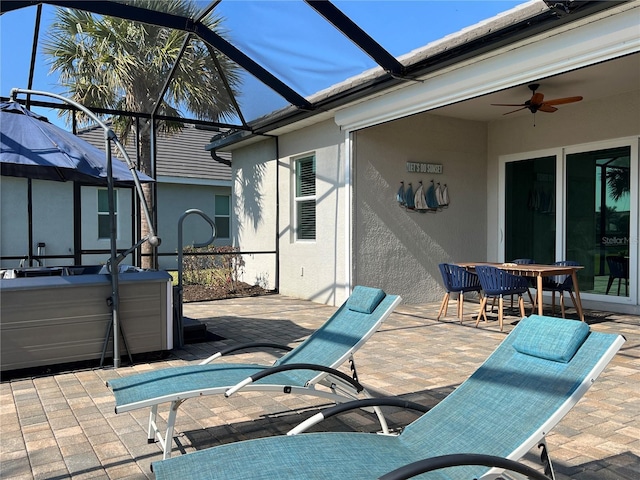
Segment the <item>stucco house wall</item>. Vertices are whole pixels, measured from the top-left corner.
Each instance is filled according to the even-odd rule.
[[[25,220],[27,217],[27,179],[1,176],[0,179],[0,209],[2,221],[0,231],[0,244],[3,255],[10,256],[27,256],[28,252],[28,231]],[[20,260],[8,260],[2,263],[2,267],[18,267]]]
[[[110,238],[98,238],[98,187],[88,186],[80,186],[81,205],[82,245],[82,250],[110,250]],[[133,190],[129,188],[117,188],[117,241],[117,249],[127,249],[133,244]],[[65,252],[58,252],[48,248],[49,244],[47,242],[47,254],[65,253],[70,254],[73,250],[73,209],[68,207],[74,203],[60,202],[50,213],[50,219],[56,224],[58,215],[62,218],[68,217],[68,222],[63,231],[55,232],[47,231],[47,236],[58,238],[64,242]],[[82,265],[104,264],[108,261],[110,254],[83,254],[82,259]],[[133,264],[133,256],[131,255],[122,261],[122,264]],[[34,211],[34,225],[39,221],[35,219]],[[62,264],[60,261],[53,264]]]
[[[198,209],[215,222],[215,195],[230,196],[230,187],[203,185],[186,185],[182,183],[158,183],[157,205],[158,211],[162,218],[162,222],[159,221],[158,234],[162,240],[160,251],[169,254],[158,256],[159,268],[167,270],[177,270],[178,235],[179,230],[178,223],[180,218],[188,209]],[[193,214],[185,217],[182,225],[183,229],[183,246],[187,247],[197,243],[207,242],[212,233],[212,229],[205,219],[197,215]],[[217,236],[214,245],[226,245],[230,243],[230,238]]]
[[[483,258],[486,247],[486,169],[487,129],[484,123],[455,119],[429,114],[421,114],[355,132],[355,179],[354,251],[355,271],[354,284],[376,285],[390,292],[401,292],[405,303],[420,303],[440,300],[443,293],[438,263],[449,261],[461,261]],[[412,184],[414,193],[421,180],[426,190],[432,180],[448,186],[451,202],[449,206],[434,212],[419,212],[399,206],[395,197],[401,181]],[[406,162],[442,164],[443,174],[428,174],[407,172]]]
[[[352,283],[377,286],[389,291],[402,291],[404,302],[415,303],[438,300],[442,294],[437,263],[448,260],[482,258],[486,249],[486,204],[477,200],[486,198],[487,126],[482,122],[467,121],[428,114],[423,114],[353,132],[353,212],[348,211],[345,177],[344,133],[330,120],[304,130],[279,137],[280,271],[280,293],[334,305],[342,302],[347,294],[345,286],[352,265]],[[234,206],[237,226],[236,241],[243,251],[268,250],[275,233],[276,178],[273,139],[234,151]],[[315,154],[317,172],[317,241],[295,241],[294,222],[294,185],[293,160],[309,153]],[[452,201],[450,206],[435,213],[420,213],[399,207],[395,197],[401,179],[416,186],[421,179],[426,186],[431,179],[448,185]],[[245,255],[245,282],[271,275],[272,265],[267,256]],[[443,174],[430,176],[407,172],[407,161],[443,164]],[[346,215],[350,215],[353,226],[352,264],[348,253]]]
[[[277,185],[279,189],[280,219],[280,229],[277,233],[280,239],[280,293],[332,305],[339,304],[346,298],[345,287],[345,269],[344,168],[344,156],[342,149],[343,134],[333,121],[324,121],[301,132],[284,135],[278,138],[279,170],[276,174],[275,150],[275,140],[269,139],[233,153],[235,232],[237,241],[244,251],[275,249]],[[316,155],[316,241],[297,241],[292,227],[295,211],[292,203],[295,180],[293,167],[296,159],[309,154]],[[244,255],[245,265],[244,280],[250,283],[267,281],[271,287],[275,278],[275,255],[256,255]]]
[[[40,243],[46,244],[41,254],[48,256],[72,256],[74,251],[73,237],[74,225],[74,186],[72,182],[60,182],[41,180],[32,180],[33,244],[34,255],[38,255],[37,246]],[[26,258],[28,253],[27,179],[3,176],[1,180],[1,214],[2,222],[1,235],[2,255],[9,257],[17,256]],[[97,187],[82,186],[80,190],[82,209],[81,213],[82,235],[82,250],[102,250],[111,248],[109,239],[98,239],[97,196]],[[118,248],[128,248],[132,241],[132,191],[127,188],[118,188],[118,235],[117,242]],[[94,255],[85,253],[82,258],[83,264],[104,264],[108,258],[109,254]],[[41,259],[42,265],[74,265],[73,258]],[[17,260],[3,260],[2,267],[7,268],[18,267],[21,261]]]
[[[233,245],[238,246],[245,252],[273,252],[246,254],[242,255],[245,265],[240,279],[250,284],[258,284],[269,289],[276,289],[276,254],[277,217],[276,213],[277,197],[276,179],[277,175],[276,149],[275,140],[264,140],[234,153],[232,177],[233,189],[231,213],[233,217],[232,229]]]
[[[294,207],[291,203],[295,184],[292,166],[292,161],[303,154],[314,153],[316,158],[316,242],[296,241],[293,230],[282,231],[281,254],[281,293],[332,305],[337,305],[343,302],[347,295],[345,287],[345,221],[344,155],[342,149],[344,135],[332,121],[325,121],[311,127],[304,132],[298,132],[282,136],[280,144],[280,157],[288,166],[286,174],[280,184],[288,186],[281,194],[281,213],[289,224],[293,224]]]
[[[502,194],[501,157],[551,149],[573,148],[599,141],[635,138],[631,160],[637,183],[638,167],[637,139],[640,134],[637,73],[632,68],[638,51],[637,1],[542,32],[513,41],[425,74],[420,78],[352,102],[284,126],[274,121],[269,142],[278,142],[281,168],[279,184],[280,293],[327,303],[339,303],[324,296],[333,288],[337,299],[355,284],[370,284],[401,294],[406,303],[440,300],[443,291],[437,264],[444,261],[502,260],[504,233],[500,231]],[[307,153],[315,153],[318,161],[318,239],[310,245],[292,242],[292,158]],[[416,186],[421,179],[426,187],[434,175],[422,176],[406,171],[406,161],[443,164],[443,174],[433,179],[449,186],[451,206],[435,213],[406,212],[394,200],[401,180]],[[526,110],[506,117],[491,104],[506,103],[520,105],[526,98],[526,85],[540,81],[550,99],[583,94],[584,100],[560,108],[552,115],[540,111],[535,118]],[[235,159],[243,158],[234,173],[267,162],[254,143],[268,141],[238,134],[235,138],[225,137],[211,143],[211,148],[229,148]],[[423,54],[436,56],[448,45],[466,41],[477,31],[500,26],[501,17],[490,22],[407,55],[405,61]],[[261,229],[245,229],[237,244],[244,250],[259,244]],[[365,83],[376,73],[368,72],[332,87],[330,94],[338,95],[342,89]],[[631,226],[630,238],[637,250],[638,218]],[[637,292],[627,298],[637,313],[638,281],[632,277]],[[567,90],[551,93],[554,78]],[[311,281],[302,275],[310,264],[314,269]],[[617,94],[601,97],[614,82]],[[262,189],[257,194],[267,201],[272,193]],[[234,184],[234,195],[246,194]],[[335,278],[333,286],[325,282],[331,275]],[[323,99],[327,92],[318,92],[317,99]],[[607,62],[627,58],[632,62]],[[275,209],[276,201],[264,204]],[[592,308],[608,307],[601,302]],[[325,188],[333,183],[335,192]]]

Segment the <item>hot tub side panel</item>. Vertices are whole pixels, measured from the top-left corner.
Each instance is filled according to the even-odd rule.
[[[96,359],[101,357],[108,328],[112,321],[111,308],[107,301],[111,294],[111,284],[107,275],[81,275],[79,276],[27,278],[1,280],[1,335],[0,366],[3,371]],[[119,320],[126,338],[126,344],[132,354],[167,350],[172,348],[171,329],[172,301],[169,275],[164,272],[140,272],[120,275],[119,295],[120,299]],[[107,345],[106,356],[112,356],[112,336]],[[121,354],[127,353],[121,340],[119,346]]]

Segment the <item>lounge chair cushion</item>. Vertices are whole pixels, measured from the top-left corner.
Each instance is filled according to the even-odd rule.
[[[356,286],[346,303],[347,309],[354,311],[369,314],[373,312],[385,296],[385,294],[383,290],[375,288],[360,286]]]
[[[589,334],[589,327],[585,322],[570,320],[559,322],[555,318],[536,315],[532,315],[521,320],[520,333],[513,346],[518,352],[529,355],[553,361],[565,363],[569,362]]]

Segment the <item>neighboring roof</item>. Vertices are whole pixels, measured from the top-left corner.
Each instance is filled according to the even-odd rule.
[[[158,177],[166,176],[170,177],[193,178],[209,180],[218,180],[231,181],[231,167],[213,159],[210,153],[204,150],[204,147],[209,140],[212,134],[211,130],[200,129],[196,126],[187,126],[178,133],[170,136],[159,134],[157,140],[157,158],[156,173]],[[231,160],[231,153],[222,153],[217,154],[225,160]]]
[[[156,147],[156,176],[160,182],[167,181],[167,177],[210,182],[223,182],[231,186],[231,167],[213,159],[210,153],[204,150],[205,145],[211,138],[213,131],[192,125],[187,125],[180,132],[170,135],[158,133]],[[99,127],[89,127],[78,132],[79,136],[96,146],[102,149],[104,148],[104,133]],[[132,134],[125,147],[127,153],[134,162],[137,160]],[[231,153],[218,153],[219,157],[230,162],[231,158]]]

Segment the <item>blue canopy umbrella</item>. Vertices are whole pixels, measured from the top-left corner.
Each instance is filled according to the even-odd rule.
[[[47,118],[33,112],[16,102],[0,103],[0,148],[1,174],[5,176],[23,177],[35,179],[62,181],[75,181],[91,185],[107,185],[107,164],[104,152],[82,139],[50,123]],[[133,175],[126,163],[115,158],[112,164],[113,179],[116,184],[133,184]],[[152,182],[152,178],[140,172],[135,172],[141,182]]]
[[[114,367],[118,367],[120,363],[118,344],[119,329],[118,312],[119,303],[118,282],[119,263],[136,248],[146,241],[155,246],[159,245],[160,240],[155,234],[140,183],[154,181],[148,176],[136,171],[126,152],[111,129],[106,126],[96,115],[81,104],[56,94],[14,88],[11,92],[12,102],[0,103],[0,158],[2,175],[46,180],[79,182],[89,185],[107,185],[109,192],[109,214],[111,226],[111,255],[108,265],[111,274],[112,294],[111,299]],[[105,130],[105,152],[76,136],[50,123],[47,118],[33,113],[15,101],[18,93],[49,96],[63,101],[82,111]],[[134,185],[151,233],[119,256],[116,247],[116,231],[113,187],[117,185]],[[111,150],[112,141],[126,160],[112,159]]]

